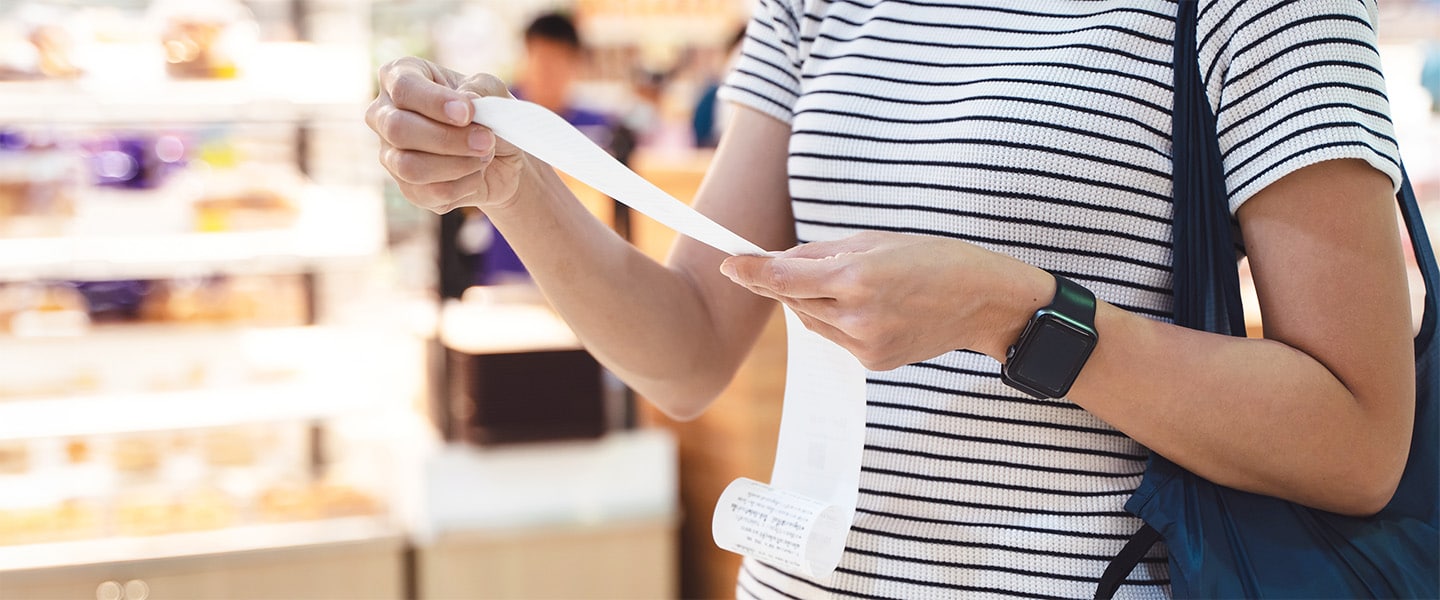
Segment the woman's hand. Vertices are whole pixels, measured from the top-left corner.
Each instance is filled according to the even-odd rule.
[[[791,308],[810,329],[846,348],[870,370],[888,370],[957,349],[972,349],[1003,360],[1005,349],[1017,339],[1030,315],[1049,302],[1054,292],[1053,277],[1020,261],[959,240],[907,234],[868,232],[840,240],[805,244],[770,257],[738,256],[727,259],[720,268],[724,274],[757,294],[779,300]]]
[[[440,214],[460,206],[475,206],[483,209],[501,206],[514,200],[522,174],[527,167],[526,155],[515,147],[495,137],[489,129],[473,123],[472,99],[483,96],[510,96],[504,83],[491,75],[479,74],[468,77],[418,58],[408,57],[389,62],[379,70],[380,93],[367,110],[365,123],[381,137],[380,162],[394,178],[404,196],[414,204]]]

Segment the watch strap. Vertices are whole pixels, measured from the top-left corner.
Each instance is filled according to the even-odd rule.
[[[1096,300],[1094,294],[1089,290],[1064,277],[1051,273],[1056,282],[1056,291],[1051,303],[1046,308],[1072,319],[1093,330],[1096,310]]]

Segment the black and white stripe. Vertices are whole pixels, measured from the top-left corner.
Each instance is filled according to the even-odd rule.
[[[945,236],[974,243],[1075,279],[1118,307],[1157,319],[1170,319],[1170,124],[1175,0],[759,0],[740,62],[722,96],[791,124],[788,170],[799,240],[834,239],[868,229]],[[1144,471],[1145,449],[1072,403],[1029,399],[1001,384],[994,360],[959,350],[890,372],[872,373],[868,381],[868,419],[858,515],[839,571],[823,582],[747,560],[736,592],[743,597],[986,598],[1090,598],[1103,567],[1140,523],[1122,508]],[[1397,154],[1375,44],[1373,0],[1201,0],[1199,58],[1217,121],[1233,208],[1294,169],[1331,158],[1361,158],[1398,180]],[[1164,598],[1169,592],[1163,547],[1152,552],[1119,594],[1131,598]]]

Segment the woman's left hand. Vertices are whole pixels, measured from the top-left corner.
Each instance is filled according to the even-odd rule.
[[[938,237],[866,231],[841,240],[805,244],[771,256],[733,256],[721,264],[722,273],[757,294],[778,300],[791,308],[808,328],[846,348],[869,370],[887,370],[934,357],[956,349],[971,349],[1003,361],[1005,349],[1018,338],[1029,316],[1048,302],[1054,291],[1053,279],[1045,272],[1013,258],[962,241]]]

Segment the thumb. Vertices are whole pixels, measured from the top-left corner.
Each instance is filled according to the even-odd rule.
[[[480,73],[467,77],[460,81],[456,89],[461,92],[474,97],[490,97],[513,98],[506,83],[492,74]]]
[[[480,73],[468,77],[460,81],[456,89],[471,100],[483,97],[513,98],[507,85],[499,78],[491,74]],[[520,154],[519,148],[496,136],[496,156],[502,156]],[[475,110],[473,102],[466,102],[467,120],[473,121],[475,116]]]

